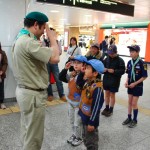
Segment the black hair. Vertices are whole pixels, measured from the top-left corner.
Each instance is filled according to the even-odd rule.
[[[101,79],[101,74],[98,73],[96,77],[96,78]],[[97,72],[92,66],[92,70],[93,74],[95,72]]]
[[[68,46],[72,47],[71,40],[74,40],[76,43],[76,47],[77,45],[77,38],[75,37],[71,37],[70,40],[70,45]]]
[[[105,39],[110,38],[107,36],[105,36]]]
[[[36,21],[37,23],[38,24],[40,29],[42,28],[40,27],[46,23],[44,22],[42,22],[32,19],[25,18],[24,21],[24,26],[28,28],[32,27],[35,23]]]
[[[97,72],[90,64],[85,64],[91,66],[92,68],[92,73]],[[101,74],[98,73],[96,77],[96,78],[101,79]]]

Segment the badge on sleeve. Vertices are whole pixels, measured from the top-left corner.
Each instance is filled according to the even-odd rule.
[[[143,64],[144,70],[147,70],[147,64]]]

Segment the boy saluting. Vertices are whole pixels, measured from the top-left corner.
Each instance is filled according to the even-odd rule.
[[[132,128],[136,126],[137,125],[138,107],[138,102],[139,96],[142,96],[143,92],[143,82],[147,77],[148,76],[147,71],[147,65],[141,60],[139,56],[140,48],[138,45],[131,45],[133,46],[128,46],[130,52],[130,56],[133,58],[128,62],[127,67],[127,73],[128,75],[127,80],[125,84],[125,87],[128,88],[128,107],[128,118],[121,124],[126,125],[128,125],[128,127]],[[133,111],[133,120],[132,117],[132,109]]]

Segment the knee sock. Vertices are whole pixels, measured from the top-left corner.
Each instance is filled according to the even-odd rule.
[[[138,109],[134,109],[133,112],[134,116],[133,120],[137,122]]]
[[[109,111],[112,113],[113,111],[113,107],[110,107]]]
[[[131,120],[132,120],[131,114],[128,114],[128,119]]]
[[[106,105],[106,110],[109,110],[109,105]]]

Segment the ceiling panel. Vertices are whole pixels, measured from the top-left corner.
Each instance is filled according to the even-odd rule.
[[[72,7],[64,6],[49,4],[43,3],[45,4],[38,3],[34,1],[36,0],[31,0],[31,1],[28,7],[28,11],[40,11],[47,14],[49,17],[49,23],[55,27],[56,28],[61,28],[65,25],[77,26],[88,25],[94,25],[104,23],[111,23],[124,22],[143,21],[149,21],[150,19],[150,0],[119,0],[123,2],[123,3],[127,3],[135,5],[134,17],[130,17],[118,14],[110,13],[103,12],[85,9]],[[51,11],[53,10],[57,10],[59,12],[52,13]]]

